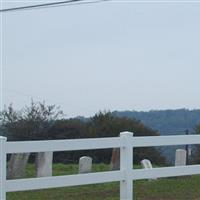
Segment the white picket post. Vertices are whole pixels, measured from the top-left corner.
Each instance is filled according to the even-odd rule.
[[[1,137],[0,135],[0,200],[6,200],[6,148],[5,150],[6,146],[6,142],[7,138],[5,137]]]
[[[132,174],[133,166],[133,148],[131,144],[131,140],[133,136],[133,133],[129,132],[121,132],[120,135],[121,138],[124,142],[124,146],[120,148],[120,169],[125,176],[125,179],[121,181],[120,182],[120,200],[132,200],[133,198],[133,182],[131,174]]]

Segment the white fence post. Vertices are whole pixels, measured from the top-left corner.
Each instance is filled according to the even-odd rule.
[[[124,146],[120,148],[120,169],[125,175],[125,180],[121,181],[120,184],[120,200],[132,200],[133,198],[133,182],[131,174],[132,174],[133,166],[133,148],[131,144],[131,140],[133,137],[133,133],[129,132],[122,132],[121,131],[120,136],[124,142]]]
[[[7,138],[5,137],[1,137],[0,135],[0,200],[6,200],[6,148],[5,150],[6,146],[6,142]]]

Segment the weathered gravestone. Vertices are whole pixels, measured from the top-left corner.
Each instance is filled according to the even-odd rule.
[[[182,149],[177,149],[175,155],[175,166],[182,166],[186,165],[186,150]]]
[[[10,179],[15,179],[22,178],[26,175],[25,174],[26,167],[30,153],[22,153],[18,154],[12,154],[10,159],[8,163],[7,178]]]
[[[111,161],[110,166],[110,170],[119,170],[120,168],[120,149],[118,148],[113,148],[112,153]]]
[[[39,177],[45,177],[52,176],[52,168],[53,156],[53,152],[40,152],[36,154],[36,176]]]
[[[110,170],[119,170],[120,168],[120,148],[113,148],[112,153],[112,155],[110,165]],[[133,136],[133,135],[134,134],[126,131],[122,132],[121,132],[119,136],[120,136],[120,137],[124,135],[124,133],[132,134],[130,135]]]
[[[79,173],[90,173],[92,170],[92,158],[90,157],[84,156],[80,158],[79,161]]]
[[[141,162],[142,167],[145,169],[152,169],[153,168],[150,160],[146,159],[143,159]]]
[[[142,168],[148,170],[153,168],[151,161],[147,159],[143,159],[141,162]],[[148,179],[150,180],[154,180],[158,178],[151,178],[153,179]]]

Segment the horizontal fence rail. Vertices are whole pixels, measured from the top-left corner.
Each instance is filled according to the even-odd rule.
[[[112,138],[108,138],[88,139],[78,139],[62,140],[58,140],[38,141],[33,141],[13,142],[7,142],[6,153],[27,153],[40,152],[55,151],[53,152],[60,151],[69,151],[80,150],[101,149],[116,148],[122,146],[122,140],[118,137],[114,137]]]
[[[80,139],[60,140],[56,140],[34,141],[12,142],[7,142],[6,147],[6,153],[27,153],[40,152],[55,151],[53,152],[60,151],[67,151],[82,150],[99,149],[118,148],[126,145],[125,144],[124,142],[121,138],[117,137],[110,137],[112,138],[107,137],[109,138],[87,139]],[[186,135],[182,136],[152,136],[138,137],[134,137],[131,139],[131,143],[134,148],[139,147],[165,146],[179,145],[194,144],[200,144],[200,136],[196,135]]]
[[[173,177],[184,176],[191,175],[195,175],[200,174],[200,165],[190,165],[192,166],[187,166],[169,167],[156,168],[150,169],[139,169],[133,170],[132,175],[132,179],[135,180],[149,179],[154,178],[160,178]]]
[[[8,180],[6,184],[6,191],[8,192],[19,191],[34,190],[43,188],[43,189],[60,187],[73,186],[84,185],[102,183],[113,182],[120,181],[124,179],[123,174],[119,171],[115,171],[111,172],[101,172],[85,174],[72,175],[60,176],[51,177],[33,178],[24,179],[12,180]]]
[[[189,145],[196,144],[200,144],[200,135],[182,135],[176,136],[172,135],[174,136],[153,136],[137,137],[133,137],[132,141],[132,145],[134,148],[139,147],[144,147],[161,146],[165,146],[180,145],[184,145],[188,144]]]
[[[22,191],[31,190],[53,188],[58,187],[75,186],[82,185],[103,183],[120,181],[120,200],[133,200],[133,188],[132,181],[135,180],[171,177],[191,175],[200,174],[200,165],[195,165],[172,167],[165,167],[149,169],[133,169],[133,148],[141,147],[164,146],[178,145],[195,144],[200,144],[200,135],[163,136],[133,137],[133,133],[127,132],[121,132],[120,137],[102,138],[59,140],[37,141],[7,142],[5,137],[0,137],[0,200],[6,200],[6,192]],[[11,180],[6,180],[6,154],[17,153],[47,152],[83,150],[100,149],[107,149],[110,148],[120,148],[120,170],[118,171],[99,172],[86,174],[80,174],[61,176],[34,178]]]

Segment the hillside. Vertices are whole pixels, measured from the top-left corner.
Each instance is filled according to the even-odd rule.
[[[161,110],[155,111],[153,110],[148,112],[128,111],[115,111],[114,110],[113,115],[121,117],[134,118],[135,118],[142,121],[145,125],[153,129],[158,131],[162,135],[183,134],[184,134],[186,129],[187,129],[191,132],[193,132],[195,127],[199,122],[200,124],[200,110],[195,110],[179,109],[177,110]]]
[[[120,117],[134,118],[139,120],[146,126],[158,131],[161,135],[178,135],[185,134],[186,129],[188,129],[190,134],[194,133],[194,128],[195,130],[196,125],[200,123],[200,110],[195,110],[179,109],[177,110],[159,110],[157,111],[153,110],[148,112],[126,111],[115,111],[114,110],[113,115]],[[162,147],[161,149],[162,153],[170,164],[174,164],[175,154],[175,150],[179,148],[185,148],[185,146],[171,146],[169,147]]]

